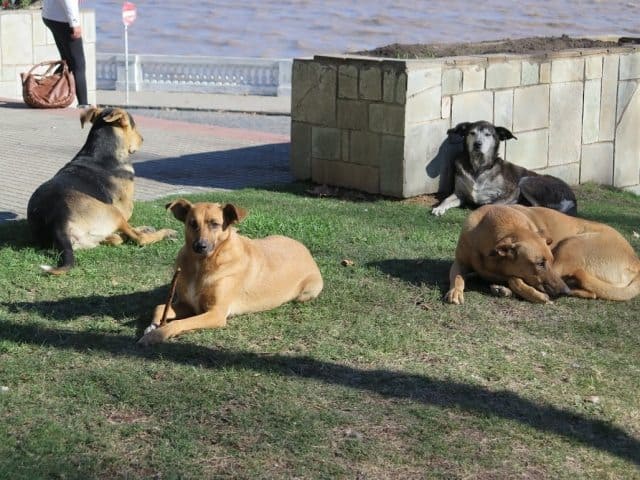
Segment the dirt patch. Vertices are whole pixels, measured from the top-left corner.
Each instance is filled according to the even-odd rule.
[[[366,51],[354,52],[354,54],[378,57],[415,59],[420,58],[436,58],[453,56],[497,54],[501,53],[512,54],[527,54],[589,48],[608,48],[640,43],[640,38],[623,37],[616,41],[604,41],[586,38],[573,38],[566,35],[558,37],[533,37],[514,39],[506,39],[471,43],[427,44],[400,44],[396,43]]]

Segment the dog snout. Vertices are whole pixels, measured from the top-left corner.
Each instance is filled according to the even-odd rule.
[[[474,141],[472,146],[474,150],[480,150],[482,145],[482,142],[478,141]]]
[[[549,281],[544,282],[544,289],[546,293],[553,297],[558,297],[562,295],[570,295],[571,289],[567,285],[560,277],[556,279],[552,279]]]
[[[192,248],[195,253],[200,254],[206,253],[208,252],[210,248],[210,243],[205,240],[201,238],[196,240],[192,243]]]

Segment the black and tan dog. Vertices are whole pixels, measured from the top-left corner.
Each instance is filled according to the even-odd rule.
[[[631,245],[614,229],[604,224],[572,217],[548,208],[536,207],[486,205],[469,214],[462,228],[455,254],[455,260],[450,270],[450,289],[445,298],[448,303],[460,304],[464,302],[465,274],[475,272],[483,279],[498,284],[491,287],[495,294],[508,295],[512,292],[529,301],[547,304],[552,296],[565,295],[594,299],[628,300],[640,294],[640,260]]]
[[[229,316],[272,309],[284,303],[294,300],[302,302],[317,298],[323,287],[322,276],[308,249],[301,243],[291,238],[276,235],[258,239],[250,239],[239,234],[233,226],[245,217],[246,211],[231,204],[222,205],[215,203],[191,203],[183,198],[166,205],[176,218],[185,224],[185,243],[178,255],[175,268],[180,269],[175,288],[177,299],[170,307],[163,304],[157,306],[151,323],[138,343],[145,345],[158,343],[185,332],[197,329],[219,328],[225,326]],[[162,322],[166,307],[167,324]]]
[[[174,230],[164,229],[156,231],[148,227],[133,228],[128,222],[133,212],[134,172],[129,156],[140,148],[143,141],[130,114],[121,108],[108,109],[90,108],[81,113],[81,126],[90,121],[92,126],[85,144],[72,160],[64,166],[49,180],[37,188],[28,202],[27,217],[35,241],[45,247],[53,246],[62,254],[57,268],[43,265],[43,269],[49,273],[58,275],[67,272],[75,264],[74,249],[94,247],[101,243],[116,245],[124,242],[118,231],[141,245],[150,244],[177,234]]]
[[[449,130],[448,135],[457,135],[463,138],[463,152],[454,160],[453,192],[431,211],[434,215],[441,216],[449,209],[465,204],[476,206],[488,204],[521,204],[531,206],[541,206],[554,209],[575,216],[577,212],[577,203],[575,195],[569,186],[562,180],[549,175],[540,175],[534,172],[504,160],[498,154],[499,142],[517,138],[506,128],[497,126],[485,121],[472,122],[464,122]]]

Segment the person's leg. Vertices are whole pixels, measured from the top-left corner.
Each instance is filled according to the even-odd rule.
[[[88,100],[86,78],[86,66],[82,39],[71,39],[71,28],[68,24],[43,18],[44,23],[52,33],[62,60],[65,60],[70,70],[74,76],[77,97],[79,105],[88,105]]]

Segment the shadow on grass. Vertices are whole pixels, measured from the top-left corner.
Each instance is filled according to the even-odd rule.
[[[386,274],[402,280],[408,283],[420,286],[424,285],[439,289],[444,294],[448,289],[448,275],[451,264],[451,261],[436,259],[390,259],[368,263],[367,266],[376,268]]]
[[[143,329],[149,324],[155,306],[166,301],[169,286],[161,286],[152,290],[109,296],[96,295],[76,297],[68,297],[60,300],[33,302],[0,302],[0,306],[4,307],[9,313],[32,313],[47,319],[64,322],[80,317],[93,316],[101,312],[115,318],[133,318],[137,328],[137,335],[141,334]]]
[[[0,247],[10,247],[17,250],[34,246],[34,244],[28,224],[26,220],[16,220],[10,222],[0,223]],[[0,217],[0,222],[8,219]]]
[[[27,343],[83,352],[101,350],[120,357],[170,360],[182,365],[196,365],[214,370],[233,368],[282,376],[317,380],[328,384],[337,385],[374,393],[387,398],[404,399],[423,404],[446,408],[457,408],[476,415],[496,417],[521,423],[541,431],[561,436],[570,441],[603,451],[640,465],[640,441],[618,427],[602,420],[594,419],[549,405],[538,404],[508,391],[492,391],[478,386],[389,370],[364,370],[304,356],[267,355],[241,351],[223,351],[181,342],[170,342],[151,349],[138,348],[131,337],[41,328],[33,325],[19,325],[6,322],[0,332],[0,338],[18,343]]]

